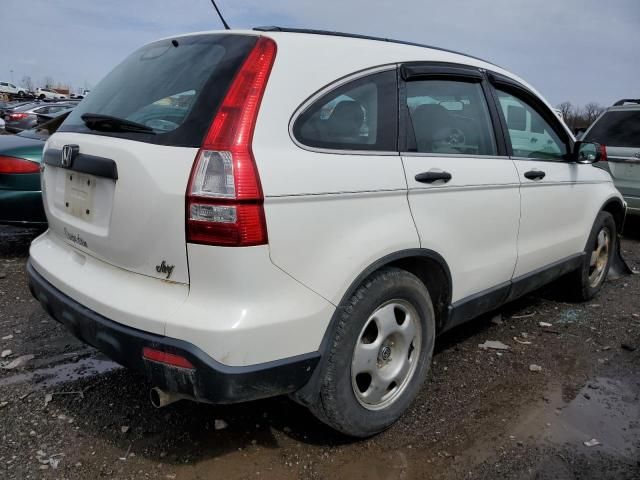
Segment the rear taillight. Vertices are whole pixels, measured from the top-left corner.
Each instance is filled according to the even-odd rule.
[[[0,156],[0,174],[23,174],[38,173],[40,170],[40,165],[36,162],[18,158],[6,156]]]
[[[271,39],[260,37],[235,77],[211,125],[193,166],[186,195],[186,224],[187,242],[223,246],[246,246],[267,244],[267,235],[263,204],[264,199],[252,148],[253,133],[260,105],[276,53],[276,43]]]
[[[602,144],[600,146],[600,159],[599,161],[603,162],[607,162],[608,160],[606,145]]]
[[[9,120],[20,120],[25,118],[29,116],[29,114],[25,113],[13,113],[9,114]]]

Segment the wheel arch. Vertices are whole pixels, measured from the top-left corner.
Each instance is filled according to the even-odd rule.
[[[348,305],[349,300],[361,284],[370,276],[381,269],[387,267],[399,268],[415,275],[424,283],[430,293],[436,315],[436,325],[439,330],[447,319],[448,308],[451,303],[452,289],[452,279],[449,267],[445,259],[438,253],[430,249],[414,248],[399,251],[386,255],[372,263],[353,280],[343,295],[327,329],[321,345],[321,352],[323,351],[330,337],[335,320],[341,309]]]
[[[350,299],[362,283],[370,276],[381,269],[387,267],[395,267],[409,272],[417,276],[426,286],[431,296],[436,316],[436,323],[437,333],[445,325],[448,315],[452,292],[452,278],[448,264],[442,256],[433,250],[418,248],[413,248],[399,251],[386,255],[371,264],[358,275],[351,283],[343,295],[327,327],[318,350],[321,355],[321,359],[308,383],[298,391],[291,394],[291,398],[303,405],[310,406],[319,391],[319,376],[326,364],[328,348],[333,337],[338,318],[343,310],[347,307]]]
[[[608,199],[602,207],[600,211],[605,211],[611,214],[614,218],[614,219],[618,233],[619,235],[623,230],[626,213],[626,209],[622,201],[616,197]]]

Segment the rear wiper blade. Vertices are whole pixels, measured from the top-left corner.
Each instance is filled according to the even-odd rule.
[[[93,130],[104,131],[127,132],[131,132],[155,134],[155,131],[151,128],[145,125],[139,123],[116,117],[93,113],[86,113],[81,115],[81,118],[87,127]]]

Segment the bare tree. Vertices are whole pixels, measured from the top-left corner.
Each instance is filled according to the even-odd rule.
[[[27,75],[23,76],[21,81],[21,85],[29,91],[31,92],[35,89],[34,88],[33,82],[30,76]]]
[[[606,109],[596,102],[590,102],[585,105],[584,110],[584,119],[588,126]]]
[[[48,88],[52,88],[54,85],[54,81],[53,77],[49,76],[46,76],[44,79],[45,87]]]
[[[564,120],[567,121],[573,113],[574,109],[573,105],[570,102],[566,101],[561,103],[556,107],[560,110]]]

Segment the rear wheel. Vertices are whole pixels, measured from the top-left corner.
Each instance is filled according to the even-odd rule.
[[[617,232],[614,217],[608,212],[600,212],[592,228],[585,250],[583,265],[569,276],[568,280],[572,295],[575,299],[583,301],[592,299],[601,289],[606,279],[613,258],[616,253],[617,243]]]
[[[388,268],[375,273],[359,287],[339,317],[327,358],[320,375],[320,392],[318,400],[310,406],[313,413],[321,420],[342,433],[358,437],[370,436],[387,428],[399,418],[413,400],[425,378],[432,355],[435,336],[435,322],[432,304],[427,289],[417,277],[403,270]]]
[[[45,99],[45,95],[43,94],[42,94],[38,97],[40,100],[44,100]]]

